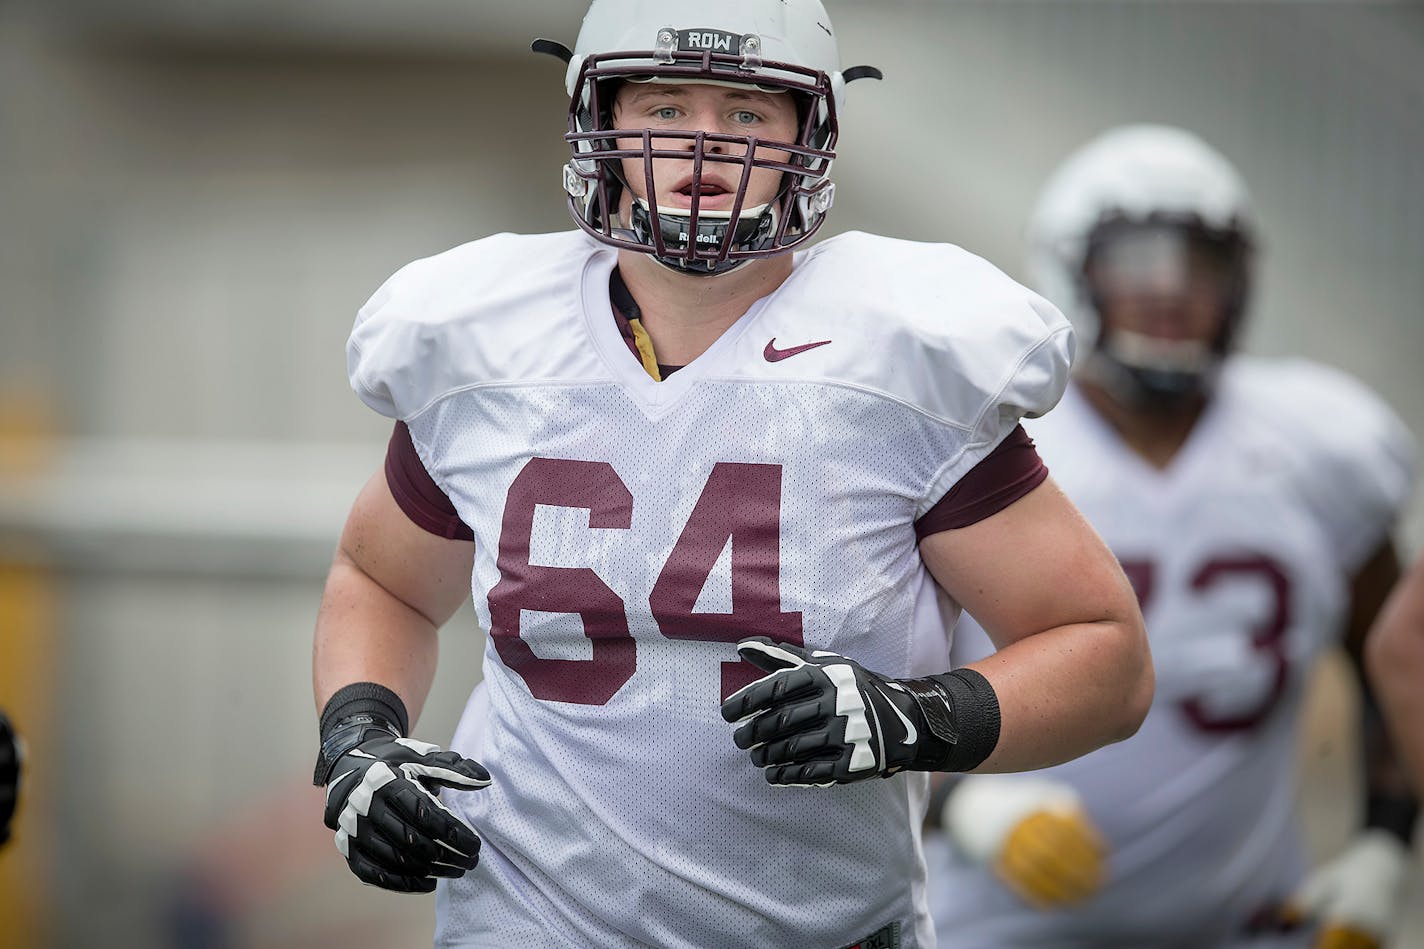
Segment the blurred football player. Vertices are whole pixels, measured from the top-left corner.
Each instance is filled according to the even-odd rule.
[[[0,711],[0,848],[9,841],[11,834],[11,823],[16,812],[20,786],[23,751],[22,743],[3,711]]]
[[[1424,787],[1424,556],[1420,556],[1412,568],[1394,590],[1368,636],[1366,653],[1371,681],[1377,690],[1386,720],[1397,743],[1401,756],[1408,766],[1412,785],[1417,790]]]
[[[1369,800],[1359,831],[1340,856],[1305,880],[1294,803],[1297,733],[1309,670],[1320,655],[1343,640],[1358,659],[1364,632],[1398,571],[1390,534],[1412,481],[1413,443],[1400,422],[1368,389],[1338,371],[1297,359],[1263,360],[1233,354],[1248,300],[1258,239],[1243,181],[1224,157],[1185,130],[1143,124],[1110,131],[1069,157],[1045,187],[1030,227],[1031,263],[1045,293],[1080,323],[1081,357],[1061,407],[1031,429],[1055,476],[1108,543],[1132,579],[1146,617],[1159,683],[1145,726],[1130,740],[1031,776],[970,776],[952,785],[941,813],[955,848],[933,853],[931,900],[944,942],[963,947],[1012,947],[1376,945],[1388,929],[1405,869],[1415,810],[1373,714],[1365,715]],[[955,659],[975,659],[994,647],[966,618],[956,635]]]
[[[833,200],[830,172],[847,82],[876,72],[840,66],[832,23],[817,0],[596,0],[574,47],[535,42],[567,63],[569,161],[562,182],[578,230],[542,236],[497,235],[406,266],[361,309],[348,349],[352,385],[370,407],[398,420],[386,461],[355,503],[329,578],[316,633],[315,682],[323,740],[315,779],[327,787],[326,820],[355,875],[379,887],[437,892],[437,942],[443,946],[931,946],[919,836],[929,772],[1042,768],[1132,734],[1149,704],[1153,677],[1139,610],[1120,566],[1054,485],[1018,423],[1059,400],[1071,358],[1071,326],[1052,306],[961,249],[854,234],[808,246]],[[489,638],[483,680],[447,752],[406,736],[432,682],[437,630],[470,593]],[[946,630],[956,610],[940,592],[977,613],[1003,649],[975,667],[950,671]]]

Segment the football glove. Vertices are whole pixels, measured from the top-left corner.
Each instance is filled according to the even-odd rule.
[[[440,789],[475,790],[489,786],[491,777],[481,765],[454,752],[370,726],[358,742],[333,760],[326,776],[325,825],[335,831],[336,844],[354,874],[365,884],[402,892],[432,892],[438,877],[458,878],[477,865],[481,840],[472,828],[447,808],[439,797]]]
[[[1384,830],[1369,829],[1357,834],[1342,853],[1314,870],[1289,902],[1285,915],[1289,918],[1312,920],[1320,929],[1314,945],[1319,949],[1379,949],[1390,933],[1404,894],[1404,885],[1410,862],[1409,851],[1396,835]]]
[[[16,810],[21,774],[21,767],[23,759],[23,745],[4,714],[0,712],[0,847],[9,840],[11,821]]]
[[[941,770],[949,764],[960,740],[951,688],[972,688],[959,683],[945,684],[946,676],[899,680],[878,675],[844,656],[824,651],[811,651],[756,636],[738,643],[740,656],[769,674],[727,697],[720,708],[725,721],[739,723],[732,739],[764,773],[769,784],[792,786],[824,786],[892,775],[903,770]],[[993,741],[997,741],[997,704],[994,700]],[[991,741],[978,760],[993,750]]]
[[[942,825],[964,855],[981,864],[991,864],[996,875],[1021,899],[1040,910],[1065,906],[1088,899],[1100,889],[1106,876],[1106,850],[1103,840],[1082,806],[1077,791],[1065,783],[1042,778],[1022,776],[976,775],[963,778],[944,803]]]

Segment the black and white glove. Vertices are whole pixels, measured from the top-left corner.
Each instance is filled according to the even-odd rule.
[[[1405,844],[1392,832],[1376,828],[1365,830],[1356,835],[1339,855],[1313,870],[1288,903],[1284,914],[1287,919],[1315,921],[1318,928],[1314,944],[1315,949],[1376,949],[1389,943],[1405,901],[1411,854]]]
[[[793,786],[822,786],[890,776],[904,770],[970,770],[990,754],[997,741],[999,725],[998,705],[991,686],[979,674],[967,669],[917,679],[892,679],[870,671],[844,656],[753,637],[737,644],[741,657],[769,674],[727,697],[720,709],[725,720],[739,724],[732,738],[738,747],[750,751],[753,764],[763,769],[768,783]]]
[[[479,790],[491,784],[488,772],[478,763],[429,743],[403,737],[402,728],[390,719],[404,722],[404,709],[394,694],[381,689],[399,708],[399,714],[388,717],[368,709],[347,715],[324,716],[322,751],[314,781],[327,787],[323,822],[335,832],[336,844],[354,874],[365,884],[402,892],[432,892],[438,877],[457,878],[477,865],[481,841],[475,831],[440,800],[440,789]],[[327,708],[343,697],[339,691]]]
[[[0,711],[0,847],[9,840],[11,821],[16,810],[21,774],[21,767],[23,759],[23,745],[4,714]]]

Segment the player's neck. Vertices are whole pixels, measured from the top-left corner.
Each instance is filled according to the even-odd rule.
[[[650,337],[659,362],[670,365],[686,365],[703,353],[758,300],[773,292],[792,273],[793,261],[790,254],[750,261],[728,273],[712,277],[691,276],[674,272],[642,253],[624,251],[619,254],[619,269],[625,284],[640,310],[643,327]]]
[[[1125,405],[1093,381],[1078,379],[1078,386],[1088,403],[1117,433],[1129,448],[1158,470],[1167,468],[1182,450],[1205,409],[1205,401],[1197,398],[1177,409],[1147,412],[1140,408]]]

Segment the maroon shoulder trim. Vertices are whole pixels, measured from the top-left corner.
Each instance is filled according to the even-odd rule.
[[[1046,479],[1049,472],[1036,450],[1033,442],[1021,425],[1017,425],[999,445],[968,472],[924,515],[915,522],[917,538],[922,540],[931,534],[946,530],[966,527],[997,513],[1029,493]]]
[[[407,424],[397,421],[389,441],[385,464],[385,475],[390,490],[399,507],[413,523],[430,533],[447,538],[472,541],[474,537],[471,530],[459,517],[451,501],[430,476],[414,447]]]

